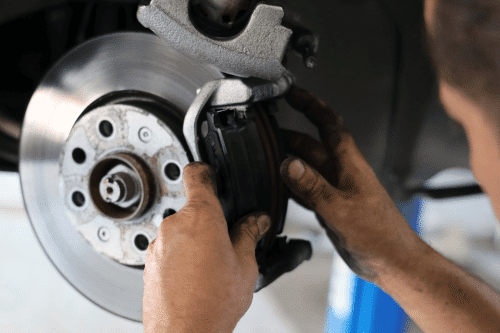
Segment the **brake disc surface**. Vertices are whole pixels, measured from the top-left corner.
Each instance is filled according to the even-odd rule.
[[[68,209],[68,193],[77,186],[61,177],[65,149],[73,129],[88,107],[98,99],[113,92],[138,91],[160,97],[185,113],[196,95],[196,90],[209,81],[222,78],[221,74],[212,67],[192,61],[168,47],[155,35],[140,33],[119,33],[100,37],[82,44],[66,55],[50,70],[34,93],[28,107],[23,125],[20,149],[20,162],[19,167],[24,200],[35,233],[46,254],[67,281],[90,300],[108,311],[135,321],[142,321],[143,270],[118,263],[128,263],[124,256],[113,259],[96,250],[75,226],[75,217],[80,211]],[[117,156],[127,164],[129,157]],[[133,113],[141,114],[141,110],[127,110]],[[130,261],[133,265],[142,262]],[[160,214],[162,208],[158,208],[156,212]],[[96,234],[105,238],[107,234]],[[118,107],[118,114],[124,107]],[[115,153],[128,153],[122,150]]]

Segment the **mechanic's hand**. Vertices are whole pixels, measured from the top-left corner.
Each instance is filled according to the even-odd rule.
[[[158,236],[148,247],[144,275],[143,321],[146,332],[232,332],[239,320],[250,307],[258,274],[258,269],[255,256],[255,248],[258,241],[268,229],[270,224],[269,217],[263,213],[257,213],[245,217],[232,229],[229,235],[224,214],[216,193],[216,187],[211,169],[205,163],[195,162],[185,166],[183,173],[187,203],[180,211],[164,220],[160,226]]]
[[[287,150],[292,154],[301,158],[289,157],[282,163],[281,172],[284,180],[294,193],[298,201],[316,212],[318,218],[341,256],[354,272],[368,281],[377,282],[377,277],[389,265],[395,265],[407,260],[414,251],[423,249],[425,245],[409,226],[388,194],[378,180],[372,169],[360,152],[346,128],[340,116],[314,95],[296,87],[292,87],[286,97],[289,104],[299,111],[304,113],[309,120],[318,126],[322,143],[307,135],[295,132],[287,132]]]

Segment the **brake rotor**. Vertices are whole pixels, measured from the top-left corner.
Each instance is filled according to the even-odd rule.
[[[142,321],[143,272],[141,268],[145,258],[144,243],[156,237],[154,231],[166,212],[178,210],[185,202],[179,171],[188,163],[189,154],[182,137],[173,125],[180,115],[165,118],[167,113],[186,113],[196,94],[196,90],[209,81],[222,78],[221,74],[212,67],[192,61],[168,47],[156,35],[139,33],[118,33],[93,39],[74,49],[53,66],[34,93],[26,111],[21,138],[19,167],[24,200],[35,233],[46,254],[67,281],[92,302],[117,315],[136,321]],[[148,134],[163,138],[163,146],[150,145]],[[134,95],[147,96],[135,98],[133,103],[123,96]],[[164,100],[172,108],[161,108]]]

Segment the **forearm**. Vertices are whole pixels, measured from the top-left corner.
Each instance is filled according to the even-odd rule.
[[[462,270],[459,266],[449,261],[427,245],[422,242],[421,249],[412,253],[407,259],[388,265],[384,266],[376,280],[376,284],[393,297],[424,332],[500,332],[500,295],[490,287],[476,278]]]

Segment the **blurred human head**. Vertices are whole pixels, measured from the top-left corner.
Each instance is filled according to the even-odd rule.
[[[461,124],[466,132],[470,149],[470,164],[476,178],[490,198],[498,216],[500,216],[500,0],[425,0],[425,16],[430,52],[438,74],[440,99],[449,116]]]

